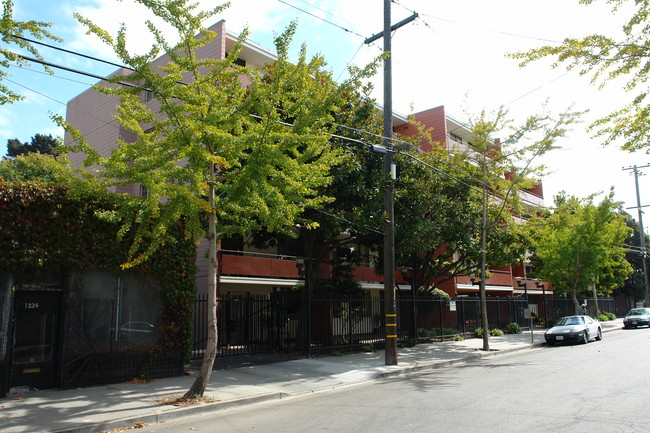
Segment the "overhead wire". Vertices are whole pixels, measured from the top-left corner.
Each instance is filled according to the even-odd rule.
[[[484,27],[477,27],[482,31],[505,35],[508,36],[526,39],[536,40],[544,42],[557,43],[562,43],[559,41],[543,38],[529,36],[510,32],[506,32],[501,30],[497,30]],[[458,21],[443,18],[420,12],[418,12],[421,16],[425,16],[434,19],[452,24],[460,25],[468,27],[477,28],[476,25],[472,25]],[[405,6],[396,0],[391,0],[391,2],[401,7],[406,10],[412,12],[416,12],[413,10]]]
[[[100,62],[128,70],[133,70],[132,68],[109,61],[104,60],[99,58],[48,44],[27,38],[19,37],[27,42],[34,43],[64,52],[82,57],[91,60]],[[29,61],[41,63],[47,66],[53,67],[68,71],[73,73],[85,75],[94,78],[102,80],[108,80],[108,77],[103,77],[99,75],[88,73],[72,68],[43,61],[25,56],[20,56]],[[344,28],[295,6],[290,4],[283,0],[278,1],[324,21],[329,24],[334,25],[346,31],[363,38],[363,36],[348,29]],[[330,134],[332,137],[344,140],[372,148],[375,145],[363,141],[335,134]],[[334,125],[361,133],[370,135],[382,139],[386,138],[381,135],[335,123]],[[390,137],[391,142],[402,143],[412,145],[409,142]],[[419,161],[424,164],[432,168],[434,167],[407,153],[399,152]],[[451,168],[460,171],[442,159],[433,157]],[[119,84],[132,87],[142,87],[133,84],[120,82]],[[460,182],[463,182],[453,176],[446,174],[447,176]],[[394,0],[393,2],[404,8],[401,4]],[[57,102],[63,104],[63,103],[52,98],[47,97]],[[14,82],[16,84],[33,91],[33,90]],[[480,182],[477,178],[473,180]],[[357,54],[361,47],[357,50]],[[114,124],[106,123],[110,125]]]
[[[89,73],[65,66],[50,62],[33,58],[22,56],[23,57],[30,61],[45,64],[50,67],[64,70],[70,72],[99,79],[106,82],[109,78],[100,76],[100,75]],[[331,137],[340,139],[371,148],[372,149],[375,144],[352,138],[332,133],[326,133]],[[383,136],[359,129],[350,127],[344,125],[336,124],[338,126],[364,133],[372,135],[378,138],[383,138]],[[143,91],[148,89],[129,83],[119,81],[118,84],[136,88],[140,87]],[[463,181],[451,175],[440,170],[440,173],[444,174],[450,178],[459,182],[464,183]],[[404,152],[398,151],[398,153],[404,154],[415,159],[432,168],[432,166]],[[285,126],[293,127],[293,125],[289,123],[280,121],[276,121],[276,122]],[[260,116],[249,114],[250,116],[262,119]],[[48,98],[56,102],[67,105],[52,98]],[[410,145],[411,143],[402,140],[401,142]],[[439,161],[446,164],[442,159],[436,158]],[[396,152],[389,148],[388,151]],[[113,124],[107,123],[105,124],[117,126]],[[15,83],[16,84],[26,88],[25,86]],[[393,141],[393,136],[389,138]],[[449,163],[448,166],[453,168]]]
[[[279,2],[284,4],[290,7],[300,11],[308,15],[326,23],[336,27],[346,32],[362,38],[365,37],[355,31],[351,30],[331,21],[325,19],[305,10],[294,5],[284,0],[278,0]]]

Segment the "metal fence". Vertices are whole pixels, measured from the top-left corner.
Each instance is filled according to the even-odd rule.
[[[370,350],[384,347],[384,305],[382,296],[314,295],[307,305],[300,292],[276,292],[266,295],[227,295],[218,299],[217,315],[218,331],[218,356],[247,355],[260,353],[297,352],[310,354],[327,353],[334,351],[347,351]],[[408,344],[421,341],[441,340],[458,335],[472,336],[481,323],[480,299],[463,297],[454,300],[397,298],[396,303],[398,315],[397,335],[399,344]],[[529,306],[524,297],[487,298],[489,327],[505,329],[509,323],[517,323],[521,328],[530,327],[530,319],[524,317],[524,310]],[[192,359],[199,359],[203,356],[207,341],[207,301],[204,297],[195,300],[194,341]],[[544,326],[543,318],[549,321],[574,313],[574,306],[570,298],[547,298],[543,306],[539,304],[533,325]],[[603,299],[598,301],[600,311],[611,311],[613,304],[611,299]],[[596,314],[592,300],[589,313]]]

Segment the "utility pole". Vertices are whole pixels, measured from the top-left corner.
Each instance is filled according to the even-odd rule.
[[[385,365],[397,365],[397,312],[395,300],[395,266],[394,219],[394,184],[396,175],[392,138],[393,132],[392,113],[392,59],[391,32],[417,18],[417,13],[391,27],[391,0],[384,0],[384,25],[383,32],[366,39],[365,43],[369,44],[383,36],[384,42],[384,52],[387,56],[384,60],[384,104],[383,139],[384,147],[388,150],[384,155],[384,180],[385,184],[384,205],[387,219],[384,230],[384,292],[385,314]]]
[[[649,283],[647,269],[647,262],[646,257],[647,255],[645,238],[643,220],[643,213],[640,198],[640,194],[638,178],[640,174],[638,170],[641,168],[645,168],[650,167],[650,164],[640,167],[635,166],[627,168],[623,168],[623,170],[633,170],[635,181],[637,204],[640,235],[640,243],[642,255],[642,264],[644,284],[644,304],[646,307],[650,307],[650,296]],[[630,209],[635,208],[631,207]]]

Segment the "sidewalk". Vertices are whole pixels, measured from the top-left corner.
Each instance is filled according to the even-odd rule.
[[[384,366],[384,352],[350,354],[345,356],[290,360],[281,356],[267,356],[265,360],[278,362],[250,365],[244,362],[228,368],[228,358],[219,359],[222,369],[213,371],[206,395],[215,398],[216,402],[203,405],[183,408],[160,404],[156,399],[185,393],[195,379],[191,376],[163,379],[144,384],[123,383],[106,386],[66,390],[52,390],[10,395],[7,399],[0,399],[0,430],[4,433],[67,432],[90,433],[134,426],[138,422],[152,424],[161,421],[230,408],[257,402],[287,398],[414,372],[476,361],[486,357],[532,348],[544,344],[543,331],[535,329],[533,335],[535,341],[531,343],[531,332],[490,338],[490,352],[481,352],[482,339],[469,339],[464,341],[424,344],[398,350],[398,366]],[[603,323],[604,333],[623,328],[622,319]]]

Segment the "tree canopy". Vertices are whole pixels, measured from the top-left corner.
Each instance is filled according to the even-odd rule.
[[[579,308],[578,295],[583,294],[593,285],[603,293],[608,293],[613,289],[622,285],[632,271],[630,264],[626,261],[624,243],[632,230],[626,226],[625,216],[614,211],[617,207],[612,192],[598,204],[593,203],[593,196],[583,200],[562,194],[555,198],[555,208],[551,214],[537,217],[530,221],[534,246],[534,253],[539,261],[539,277],[552,283],[554,293],[571,295],[577,313]]]
[[[7,142],[7,155],[10,157],[15,157],[19,155],[24,155],[30,153],[37,153],[54,155],[58,147],[61,143],[59,139],[54,137],[50,134],[46,135],[37,133],[32,137],[30,142],[22,142],[18,139],[9,139]]]
[[[596,136],[603,137],[606,144],[621,140],[623,149],[631,151],[647,148],[649,141],[650,103],[647,98],[649,90],[647,84],[650,71],[650,22],[647,18],[650,13],[650,4],[646,1],[634,1],[634,13],[622,24],[623,36],[620,40],[601,34],[594,34],[579,38],[566,38],[560,45],[554,46],[547,45],[525,52],[510,54],[510,57],[522,60],[519,65],[523,66],[547,57],[554,58],[553,68],[565,63],[567,69],[577,69],[581,75],[591,75],[591,83],[599,83],[602,87],[609,82],[620,78],[627,80],[622,87],[629,92],[635,92],[630,103],[597,120],[590,126],[590,130],[595,131]],[[608,0],[615,13],[633,2],[627,0]],[[597,0],[579,0],[584,4],[593,4]]]
[[[538,157],[554,149],[556,140],[564,136],[567,130],[579,117],[581,113],[569,111],[556,116],[546,113],[528,116],[521,125],[516,124],[509,118],[506,110],[500,108],[496,113],[481,112],[470,119],[470,129],[472,136],[472,147],[469,152],[474,163],[472,175],[481,191],[479,201],[481,209],[480,228],[476,236],[480,257],[479,268],[482,329],[487,330],[489,325],[487,313],[485,286],[489,265],[505,265],[522,260],[527,248],[519,223],[537,212],[537,204],[526,199],[525,192],[536,184],[545,167],[536,163]],[[483,350],[489,350],[489,335],[485,331]],[[502,140],[494,139],[498,134],[505,134]]]
[[[24,155],[19,155],[14,158],[5,158],[0,161],[0,179],[6,181],[34,181],[46,183],[59,183],[72,184],[80,180],[74,174],[74,170],[70,165],[66,157],[62,156],[57,160],[52,155],[35,153],[29,153]]]
[[[100,156],[77,130],[59,119],[77,142],[69,150],[85,152],[87,165],[102,167],[94,172],[106,186],[138,183],[147,188],[150,196],[135,203],[135,219],[127,218],[133,213],[115,212],[106,216],[122,222],[122,235],[136,229],[128,267],[145,260],[165,242],[169,228],[182,219],[194,240],[206,234],[208,249],[208,345],[200,373],[185,397],[190,398],[203,394],[216,354],[216,278],[217,270],[216,241],[225,234],[248,233],[257,229],[281,230],[291,226],[302,211],[331,201],[330,197],[320,194],[320,189],[331,181],[330,168],[341,159],[341,150],[329,144],[332,113],[338,110],[339,94],[355,84],[353,79],[338,86],[324,69],[324,59],[319,56],[308,58],[306,47],[301,48],[297,61],[288,61],[288,50],[297,25],[293,24],[276,38],[277,60],[257,70],[234,64],[248,32],[243,32],[235,46],[224,59],[199,56],[196,51],[215,40],[216,34],[203,28],[202,23],[225,8],[221,5],[207,11],[197,11],[198,5],[185,1],[137,0],[177,31],[179,42],[172,45],[152,21],[146,22],[156,41],[147,54],[131,54],[126,47],[126,28],[122,27],[115,38],[82,16],[77,18],[116,52],[121,62],[133,70],[113,77],[108,85],[95,86],[97,91],[120,97],[116,118],[133,139],[119,139],[109,157]],[[168,62],[158,67],[152,63],[163,52]],[[150,92],[155,100],[145,101],[144,92]],[[355,72],[355,78],[369,71]]]
[[[2,14],[0,17],[0,40],[7,46],[12,45],[20,49],[25,50],[39,60],[44,60],[33,44],[26,40],[25,37],[31,36],[39,40],[48,39],[55,41],[61,41],[61,39],[49,32],[47,28],[51,27],[51,23],[31,20],[27,21],[16,21],[13,16],[13,7],[14,5],[12,0],[2,0]],[[11,65],[21,65],[28,62],[18,53],[11,49],[0,46],[0,105],[8,104],[21,100],[22,96],[14,92],[1,82],[9,75],[5,70]],[[44,68],[50,73],[50,68]]]

